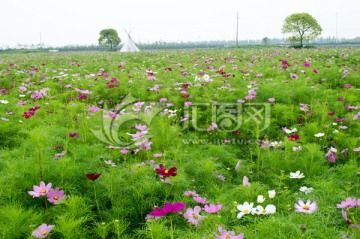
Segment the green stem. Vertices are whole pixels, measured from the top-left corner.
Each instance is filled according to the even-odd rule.
[[[97,208],[98,213],[100,217],[101,221],[103,221],[102,218],[100,211],[99,204],[97,198],[96,190],[95,185],[95,181],[93,185],[94,185],[94,195]]]
[[[40,181],[43,181],[43,172],[42,163],[40,150],[38,144],[37,146],[38,155],[39,169],[40,177]]]
[[[173,228],[172,218],[170,219],[171,227],[171,239],[174,239],[174,235]]]

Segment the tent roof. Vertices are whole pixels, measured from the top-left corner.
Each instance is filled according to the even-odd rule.
[[[136,45],[129,34],[126,35],[128,35],[128,39],[127,40],[123,46],[120,50],[120,52],[139,52],[140,50]]]

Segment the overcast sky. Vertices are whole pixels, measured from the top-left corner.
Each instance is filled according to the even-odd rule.
[[[131,29],[131,35],[135,42],[176,41],[185,41],[232,40],[236,39],[236,13],[239,12],[239,40],[270,38],[282,38],[281,29],[285,18],[292,13],[306,12],[315,17],[323,29],[322,37],[329,37],[349,38],[360,37],[360,0],[247,0],[154,0],[60,0],[0,0],[0,45],[37,44],[42,40],[46,45],[57,46],[72,45],[85,45],[96,44],[101,30],[107,28],[113,28],[117,30],[122,41],[126,41],[126,34],[124,29]]]

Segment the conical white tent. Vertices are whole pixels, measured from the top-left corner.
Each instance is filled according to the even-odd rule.
[[[123,46],[120,50],[120,52],[139,52],[140,50],[136,45],[132,39],[129,33],[127,32],[126,32],[128,36],[128,38],[124,45]]]

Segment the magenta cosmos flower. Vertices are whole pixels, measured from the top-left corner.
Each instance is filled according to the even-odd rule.
[[[41,197],[47,195],[47,194],[51,188],[52,187],[52,183],[50,183],[47,185],[42,181],[41,181],[39,186],[34,185],[33,188],[34,191],[28,191],[28,192],[33,198],[37,197]]]
[[[176,170],[177,170],[176,167],[173,167],[169,169],[166,169],[164,165],[160,164],[159,168],[155,169],[155,170],[157,174],[162,176],[164,178],[172,176],[176,176],[177,175]]]
[[[47,195],[48,197],[48,201],[52,203],[53,204],[59,204],[63,202],[63,199],[65,199],[66,195],[65,195],[63,190],[61,190],[58,188],[54,189],[50,189]]]
[[[167,202],[163,208],[155,207],[154,211],[150,212],[149,215],[156,217],[160,217],[170,213],[175,213],[179,211],[184,209],[186,205],[185,203],[176,202],[173,204],[169,202]]]
[[[315,201],[313,202],[312,202],[309,200],[307,200],[306,204],[300,199],[297,204],[295,203],[294,207],[296,208],[296,212],[302,213],[301,212],[310,214],[314,212],[318,209],[318,207]]]
[[[32,235],[37,238],[46,238],[51,231],[55,226],[53,225],[41,224],[38,228],[33,231]]]

